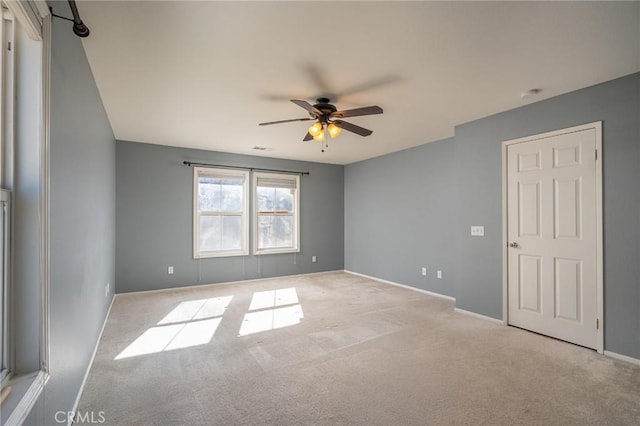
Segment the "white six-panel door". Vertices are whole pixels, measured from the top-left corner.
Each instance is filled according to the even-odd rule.
[[[506,144],[507,263],[508,323],[513,325],[598,350],[599,306],[602,302],[598,290],[598,240],[599,200],[596,181],[596,150],[599,145],[600,127],[584,126],[511,143]]]

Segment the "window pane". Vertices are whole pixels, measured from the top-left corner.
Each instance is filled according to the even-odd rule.
[[[293,212],[293,189],[277,188],[276,191],[277,203],[276,210],[284,211]]]
[[[276,216],[262,215],[258,217],[258,249],[277,248],[286,248],[294,246],[293,241],[293,216]]]
[[[273,211],[274,207],[276,204],[276,188],[261,187],[257,187],[257,207],[258,211]]]
[[[234,212],[242,211],[243,183],[243,178],[226,178],[198,177],[198,187],[199,211],[211,211]]]
[[[265,187],[257,187],[257,197],[258,211],[284,211],[293,212],[293,189]]]
[[[242,223],[241,216],[200,216],[200,234],[199,245],[200,251],[238,250],[242,248]]]

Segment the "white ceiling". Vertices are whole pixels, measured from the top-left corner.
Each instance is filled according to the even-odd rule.
[[[229,152],[341,164],[345,164],[452,136],[455,125],[640,71],[640,2],[294,2],[80,1],[79,10],[92,35],[83,42],[116,139]],[[331,142],[324,154],[316,142],[301,142],[309,123],[301,122],[259,127],[259,122],[309,116],[305,111],[287,100],[295,97],[312,101],[320,95],[329,95],[340,109],[379,104],[385,114],[347,120],[375,131],[365,138],[346,132]],[[533,99],[522,101],[520,92],[536,87],[544,90]],[[268,147],[268,151],[254,151],[253,146]],[[54,12],[69,12],[59,4]]]

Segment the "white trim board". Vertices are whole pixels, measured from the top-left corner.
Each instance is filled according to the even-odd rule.
[[[502,320],[487,316],[455,307],[454,310],[455,312],[468,316],[487,321],[500,325],[506,325],[504,321]]]
[[[343,270],[333,270],[329,271],[323,271],[299,274],[288,275],[241,280],[216,283],[198,284],[186,286],[173,287],[157,289],[145,290],[121,293],[116,293],[115,297],[125,296],[129,295],[151,293],[173,291],[188,289],[197,289],[212,286],[216,286],[236,284],[249,283],[286,278],[310,276],[328,274],[342,272],[346,272]]]
[[[454,304],[457,300],[453,297],[410,286],[379,278],[351,271],[345,269],[344,272],[350,274],[361,277],[370,279],[379,282],[410,290],[418,292],[439,298],[454,302]]]
[[[620,354],[606,350],[604,350],[604,355],[615,359],[631,363],[640,366],[640,359],[635,358],[628,356]]]
[[[111,299],[111,301],[105,317],[91,357],[89,363],[87,367],[80,387],[71,411],[74,413],[74,416],[69,419],[68,424],[69,426],[71,425],[77,409],[80,400],[85,386],[92,366],[94,362],[100,342],[108,320],[112,306],[113,306],[116,296],[114,295]]]

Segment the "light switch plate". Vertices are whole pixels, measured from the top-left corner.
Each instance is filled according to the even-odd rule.
[[[471,226],[471,236],[484,236],[484,226]]]

